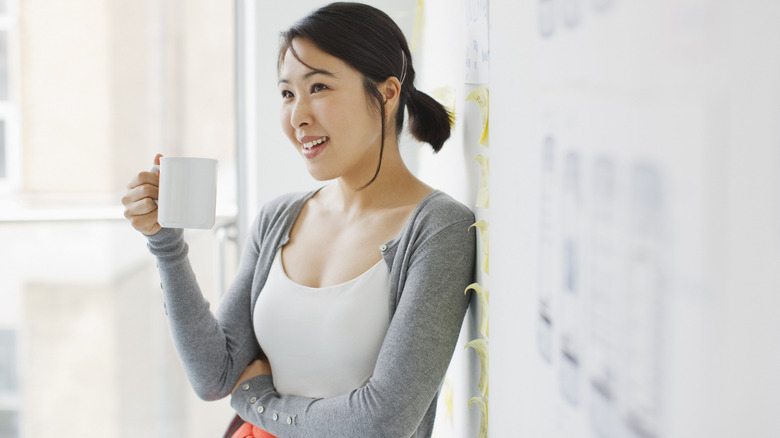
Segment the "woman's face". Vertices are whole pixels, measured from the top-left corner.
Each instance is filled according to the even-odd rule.
[[[379,111],[364,91],[362,75],[341,60],[320,50],[309,40],[297,38],[291,44],[305,65],[288,50],[280,70],[279,88],[282,100],[281,111],[281,121],[282,129],[303,158],[310,174],[317,180],[341,178],[356,185],[363,185],[372,178],[378,162],[381,139],[381,123]]]

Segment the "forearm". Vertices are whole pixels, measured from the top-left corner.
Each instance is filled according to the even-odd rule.
[[[231,405],[242,418],[279,438],[356,438],[368,437],[377,438],[390,437],[395,438],[411,436],[419,423],[416,412],[403,402],[403,398],[387,397],[388,392],[369,384],[349,394],[322,399],[317,399],[299,396],[281,395],[275,392],[271,375],[261,375],[241,383],[232,396]]]
[[[241,362],[242,355],[238,353],[248,344],[252,334],[251,325],[248,331],[221,324],[211,311],[209,302],[204,297],[187,257],[187,246],[182,236],[181,230],[163,229],[159,234],[149,237],[149,250],[157,257],[167,316],[174,344],[192,385],[199,397],[208,400],[218,399],[228,395],[238,375],[246,364]],[[256,353],[245,353],[248,357]]]

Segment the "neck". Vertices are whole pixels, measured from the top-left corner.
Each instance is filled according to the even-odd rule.
[[[406,204],[429,193],[431,189],[415,177],[402,161],[397,145],[387,142],[385,145],[385,149],[381,167],[373,182],[366,186],[375,172],[375,168],[369,176],[359,181],[352,181],[340,178],[331,187],[330,193],[332,205],[336,208],[343,209],[348,215],[361,213],[369,210],[387,208]]]

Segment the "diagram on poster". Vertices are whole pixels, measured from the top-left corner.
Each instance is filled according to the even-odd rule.
[[[466,31],[465,48],[465,83],[472,84],[487,84],[489,77],[489,38],[488,15],[488,0],[465,0]]]

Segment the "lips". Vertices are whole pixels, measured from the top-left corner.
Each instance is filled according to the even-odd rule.
[[[314,136],[307,136],[299,139],[300,143],[302,144],[302,148],[301,152],[304,157],[308,159],[312,159],[318,155],[329,143],[329,137],[325,136],[316,137]]]

